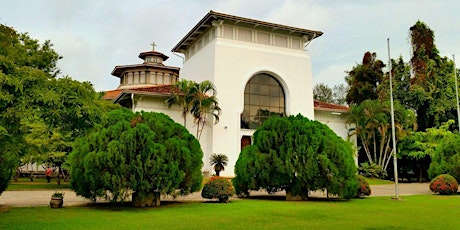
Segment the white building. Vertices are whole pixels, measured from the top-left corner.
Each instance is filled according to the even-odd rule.
[[[213,171],[208,159],[212,153],[223,153],[229,157],[229,165],[220,175],[233,176],[235,163],[242,148],[251,143],[251,137],[257,127],[272,114],[291,115],[301,114],[311,119],[315,119],[326,124],[340,136],[347,138],[347,128],[345,123],[347,107],[314,101],[311,65],[311,59],[304,48],[313,40],[321,36],[322,32],[293,27],[224,14],[210,11],[171,51],[183,54],[185,61],[180,72],[180,78],[197,81],[211,80],[217,88],[219,104],[222,110],[219,123],[203,131],[200,141],[204,154],[204,171]],[[137,65],[117,66],[111,74],[120,78],[120,86],[115,90],[107,92],[105,98],[130,108],[134,111],[150,111],[163,112],[179,123],[184,124],[180,108],[168,108],[165,104],[165,100],[171,93],[171,87],[178,79],[178,68],[165,66],[161,63],[168,57],[156,51],[142,52],[139,56],[145,63]],[[197,133],[190,115],[186,125],[192,134]]]

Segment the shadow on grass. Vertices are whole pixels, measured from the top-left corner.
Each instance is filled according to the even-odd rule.
[[[241,198],[239,199],[244,199],[263,200],[284,201],[286,201],[286,196],[282,195],[272,195],[266,194],[268,195],[252,195],[247,197]],[[307,197],[309,198],[305,200],[293,201],[291,202],[306,202],[310,201],[319,202],[346,202],[347,200],[342,198],[332,197],[326,198],[328,197]]]

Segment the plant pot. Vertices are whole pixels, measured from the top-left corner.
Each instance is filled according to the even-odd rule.
[[[63,204],[63,198],[51,198],[50,203],[50,207],[53,208],[62,208]]]

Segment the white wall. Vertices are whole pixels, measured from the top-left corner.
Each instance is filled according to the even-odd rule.
[[[240,130],[240,116],[244,106],[244,88],[252,76],[262,72],[270,74],[278,79],[285,91],[286,99],[286,111],[288,115],[300,113],[309,118],[314,120],[311,66],[311,60],[305,51],[264,45],[222,38],[218,37],[209,43],[186,61],[181,71],[181,77],[196,81],[211,80],[217,86],[219,104],[222,109],[222,113],[219,123],[213,127],[213,133],[210,152],[205,153],[208,157],[211,153],[223,153],[229,157],[229,165],[221,174],[225,176],[234,176],[234,164],[238,158],[240,151],[241,137],[245,131]],[[210,169],[209,159],[204,159],[205,169]]]

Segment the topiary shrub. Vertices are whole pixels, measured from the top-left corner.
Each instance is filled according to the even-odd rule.
[[[357,193],[357,197],[369,196],[371,194],[371,190],[369,184],[365,178],[364,176],[358,175],[358,177],[357,177],[359,185]]]
[[[233,187],[229,180],[225,178],[217,176],[214,176],[205,184],[202,190],[201,196],[204,198],[213,199],[218,198],[220,202],[227,203],[229,199],[235,192]]]
[[[240,154],[235,165],[235,172],[234,185],[239,195],[245,195],[251,190],[257,190],[264,189],[269,193],[283,190],[286,191],[286,200],[307,200],[310,191],[323,190],[332,195],[347,199],[354,197],[358,188],[357,173],[352,145],[335,134],[328,126],[317,121],[312,121],[300,114],[296,116],[282,117],[272,116],[261,125],[253,135],[253,144],[244,148]]]
[[[457,192],[458,188],[458,183],[456,179],[450,175],[448,174],[443,174],[438,176],[431,180],[430,186],[430,190],[441,195],[449,195],[454,194]]]

